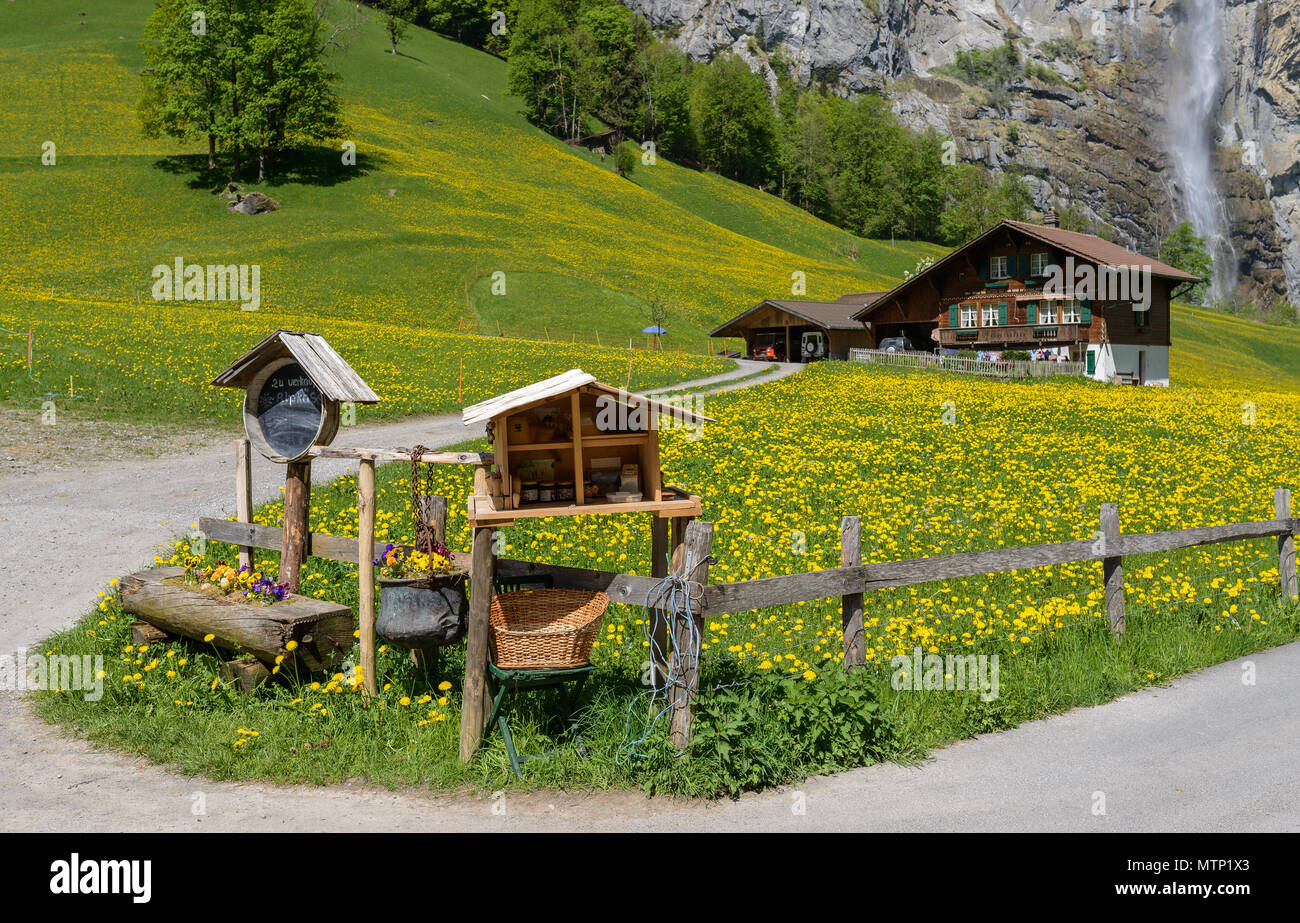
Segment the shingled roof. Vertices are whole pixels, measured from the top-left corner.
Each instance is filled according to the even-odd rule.
[[[849,293],[833,302],[822,302],[795,300],[769,299],[759,303],[747,311],[727,321],[711,332],[709,336],[726,336],[734,334],[723,333],[765,306],[771,305],[827,330],[862,330],[862,324],[853,319],[853,314],[869,305],[876,299],[885,296],[886,292]]]
[[[968,250],[981,244],[1001,229],[1009,228],[1089,262],[1108,267],[1134,267],[1147,270],[1153,275],[1174,280],[1190,282],[1203,281],[1200,277],[1107,241],[1094,235],[1026,222],[1005,219],[974,239],[956,248],[929,267],[860,309],[853,315],[856,320],[865,321],[870,314],[908,288],[958,258]]]
[[[211,383],[219,387],[247,388],[252,379],[266,364],[275,359],[292,357],[312,379],[325,397],[341,402],[378,403],[380,399],[343,358],[319,335],[308,332],[279,329],[270,334],[219,374]]]

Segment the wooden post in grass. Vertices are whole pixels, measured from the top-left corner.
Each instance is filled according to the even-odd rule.
[[[843,634],[844,666],[847,670],[865,666],[864,597],[863,593],[845,594],[841,597]],[[861,565],[860,517],[847,516],[842,518],[841,533],[841,566],[846,567]]]
[[[1126,620],[1123,581],[1123,558],[1119,556],[1103,557],[1104,586],[1107,617],[1112,632],[1115,637],[1122,637],[1126,630]],[[1110,550],[1118,545],[1120,530],[1117,506],[1112,503],[1106,503],[1101,505],[1100,524],[1103,540],[1103,554],[1109,554]]]
[[[284,531],[279,575],[281,582],[286,582],[290,592],[297,593],[299,589],[299,572],[306,555],[309,538],[310,486],[310,460],[289,462],[286,466],[286,481],[284,495]]]
[[[357,483],[358,532],[358,580],[359,598],[358,613],[360,633],[360,659],[363,672],[363,690],[366,695],[374,695],[377,691],[375,611],[374,542],[376,515],[376,484],[375,461],[374,457],[361,457]]]
[[[670,543],[670,528],[677,521],[652,515],[651,524],[651,577],[662,579],[667,576],[669,567]],[[667,634],[666,623],[658,618],[655,609],[648,608],[643,611],[647,622],[647,634],[651,639],[650,660],[652,673],[651,686],[658,686],[666,674],[666,666],[661,655],[665,655]]]
[[[421,502],[424,508],[425,521],[430,522],[434,546],[446,546],[445,534],[447,510],[447,499],[441,496],[422,497]],[[439,657],[439,647],[435,645],[426,649],[412,648],[409,658],[416,667],[424,670],[431,669],[436,671]]]
[[[1289,532],[1278,537],[1280,588],[1283,599],[1290,599],[1300,594],[1297,585],[1296,556],[1294,535]],[[1274,493],[1275,517],[1279,519],[1289,519],[1292,514],[1291,491],[1285,488],[1277,488]]]
[[[27,340],[27,370],[30,375],[32,368],[33,346],[33,332],[30,327]]]
[[[237,520],[242,523],[252,522],[251,443],[248,438],[239,438],[236,442],[235,452],[236,488],[236,504]],[[239,546],[239,560],[241,566],[253,567],[253,548],[249,546]]]
[[[475,527],[473,531],[470,577],[470,602],[469,623],[465,656],[466,660],[462,699],[459,758],[462,763],[469,763],[481,743],[487,715],[488,690],[487,685],[487,671],[490,627],[489,620],[495,570],[495,559],[493,553],[493,529],[489,527]]]
[[[699,679],[699,640],[703,630],[702,602],[692,602],[693,626],[684,618],[673,617],[673,664],[670,670],[675,682],[669,692],[671,707],[671,721],[670,732],[673,746],[680,749],[689,744],[691,735],[692,702],[698,693]],[[713,526],[711,522],[692,520],[686,526],[680,568],[691,585],[707,586]]]

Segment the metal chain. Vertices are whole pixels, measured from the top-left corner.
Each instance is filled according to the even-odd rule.
[[[411,449],[411,473],[410,477],[412,506],[414,529],[414,540],[417,548],[425,553],[427,558],[429,575],[433,576],[433,566],[434,539],[432,524],[428,519],[424,505],[421,501],[420,479],[419,474],[422,457],[428,449],[422,443]],[[423,497],[428,498],[432,496],[433,486],[433,465],[426,465]]]

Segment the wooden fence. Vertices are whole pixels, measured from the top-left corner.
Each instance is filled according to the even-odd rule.
[[[1090,561],[1102,561],[1106,611],[1110,629],[1117,638],[1125,633],[1126,623],[1122,568],[1126,556],[1163,552],[1225,542],[1270,538],[1277,539],[1280,591],[1285,599],[1298,596],[1294,535],[1300,530],[1300,519],[1291,515],[1291,491],[1279,487],[1274,494],[1274,519],[1140,534],[1121,533],[1117,506],[1103,503],[1095,538],[862,565],[859,517],[843,517],[841,528],[841,567],[723,584],[707,584],[707,564],[692,577],[704,590],[693,614],[697,620],[760,608],[841,597],[844,663],[848,670],[865,665],[863,613],[865,592],[1019,570]],[[643,607],[659,578],[507,559],[486,562],[486,572],[500,575],[549,574],[557,587],[604,591],[615,602]],[[281,528],[203,517],[198,526],[205,537],[239,546],[279,550],[284,539]],[[689,738],[691,701],[698,692],[698,673],[692,669],[671,692],[673,741],[684,744]],[[358,539],[313,533],[307,536],[307,554],[356,564],[359,556]],[[692,519],[674,542],[689,552],[685,559],[700,562],[711,561],[712,523]],[[477,529],[475,548],[488,549],[488,529]],[[680,624],[673,627],[683,640],[690,634]],[[473,730],[475,748],[482,727]]]
[[[1011,378],[1063,376],[1081,376],[1085,374],[1085,362],[1031,361],[1014,360],[1004,361],[983,360],[976,358],[920,352],[902,351],[886,351],[873,349],[855,348],[850,350],[850,361],[879,364],[908,368],[931,368],[990,377]]]

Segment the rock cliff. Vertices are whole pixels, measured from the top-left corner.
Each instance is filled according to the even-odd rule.
[[[775,83],[770,62],[779,52],[803,82],[817,81],[843,93],[878,92],[889,98],[900,117],[915,128],[930,126],[955,139],[961,157],[1002,170],[1013,164],[1027,172],[1039,208],[1069,202],[1094,221],[1114,228],[1121,242],[1150,253],[1175,222],[1191,218],[1200,233],[1216,238],[1216,293],[1267,303],[1283,295],[1300,304],[1300,4],[1295,0],[637,0],[622,0],[695,58],[704,59],[732,50]],[[1023,76],[997,94],[963,83],[949,68],[960,50],[995,48],[1014,40],[1023,58],[1060,77]]]

